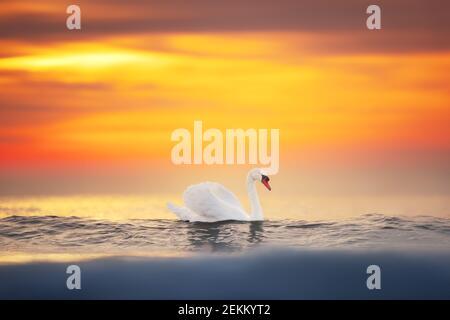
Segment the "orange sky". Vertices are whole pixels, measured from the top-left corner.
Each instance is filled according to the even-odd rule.
[[[450,48],[446,37],[449,27],[432,1],[426,11],[419,0],[410,2],[410,17],[416,17],[417,25],[411,27],[401,16],[403,1],[382,8],[386,13],[381,31],[365,30],[364,4],[349,0],[342,7],[322,1],[303,1],[297,17],[291,13],[299,1],[231,1],[214,7],[206,1],[196,0],[188,7],[180,1],[150,1],[144,5],[138,2],[100,1],[80,2],[82,13],[82,31],[65,30],[65,1],[19,1],[3,4],[0,10],[0,173],[11,181],[44,172],[38,180],[42,187],[51,179],[62,180],[82,172],[102,172],[102,177],[118,174],[149,172],[171,174],[184,169],[173,167],[170,161],[170,133],[181,126],[191,129],[194,120],[202,120],[206,128],[279,128],[281,141],[281,171],[294,172],[298,169],[323,171],[325,167],[340,171],[376,163],[378,171],[414,163],[412,170],[437,168],[436,177],[448,177],[450,154]],[[9,188],[8,183],[2,183],[2,192]],[[317,19],[309,19],[315,12]]]

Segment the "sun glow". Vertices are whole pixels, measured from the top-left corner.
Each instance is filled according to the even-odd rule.
[[[86,29],[70,36],[60,34],[28,41],[12,36],[0,40],[3,49],[0,58],[0,120],[0,172],[39,172],[43,167],[53,172],[57,181],[66,181],[59,175],[110,170],[113,175],[117,165],[125,172],[137,170],[137,162],[146,170],[163,167],[170,172],[178,170],[171,162],[171,134],[175,129],[189,127],[196,119],[224,132],[228,128],[276,128],[280,130],[280,153],[281,171],[294,172],[299,167],[340,164],[344,167],[369,164],[375,160],[402,163],[424,158],[435,165],[448,162],[450,146],[449,112],[450,56],[448,50],[395,50],[367,47],[360,34],[343,31],[324,32],[299,29],[199,30],[191,29],[165,30],[163,26],[143,32],[110,30],[105,34]],[[112,19],[164,18],[182,15],[163,8],[142,12],[126,5],[124,11],[117,10],[108,15]],[[8,12],[45,13],[52,15],[53,1],[40,4],[10,5],[0,14],[8,16]],[[99,7],[93,6],[89,12],[90,21],[105,17]]]
[[[0,69],[11,70],[43,71],[62,68],[77,70],[92,70],[108,68],[125,64],[135,64],[144,63],[148,66],[163,66],[167,64],[169,59],[161,55],[136,51],[117,48],[92,45],[85,44],[85,45],[57,47],[47,51],[43,50],[33,55],[0,59]]]

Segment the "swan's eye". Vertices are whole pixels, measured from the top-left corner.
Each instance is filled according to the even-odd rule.
[[[265,175],[261,175],[262,177],[261,176],[261,181],[270,181],[270,178],[269,177]]]

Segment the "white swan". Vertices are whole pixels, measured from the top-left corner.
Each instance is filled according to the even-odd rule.
[[[259,221],[264,220],[263,213],[256,190],[255,181],[261,181],[266,188],[270,191],[269,179],[262,169],[251,169],[247,176],[247,190],[250,201],[251,210],[250,215],[245,211],[237,197],[231,192],[219,183],[211,182],[206,182],[190,186],[184,191],[183,198],[186,207],[180,207],[168,202],[167,205],[168,209],[179,217],[181,220],[193,222],[197,221],[206,222],[211,222],[229,220],[252,221]]]

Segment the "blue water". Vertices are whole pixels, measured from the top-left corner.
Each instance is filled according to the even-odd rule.
[[[0,265],[0,299],[450,299],[450,255],[437,252],[376,252],[329,250],[277,250],[264,252],[253,252],[249,254],[161,258],[153,258],[119,257],[76,262],[72,261],[81,267],[81,290],[67,290],[66,285],[66,269],[69,263],[56,263],[48,262],[13,265]],[[381,290],[369,290],[366,285],[367,275],[367,266],[377,264],[381,269]]]
[[[34,216],[12,216],[0,219],[0,251],[3,256],[20,252],[31,254],[48,253],[114,253],[110,256],[79,260],[76,256],[66,261],[37,261],[0,263],[0,299],[203,299],[450,299],[450,220],[431,217],[404,218],[371,214],[348,220],[313,222],[286,220],[268,221],[253,223],[236,222],[206,223],[189,223],[171,220],[137,220],[119,221],[95,220],[76,217]],[[65,286],[67,277],[66,268],[69,264],[78,264],[82,270],[82,290],[69,291]],[[368,265],[377,264],[381,269],[381,290],[369,290],[366,285]],[[170,256],[161,255],[162,252],[172,252]],[[135,252],[146,253],[144,257]]]

